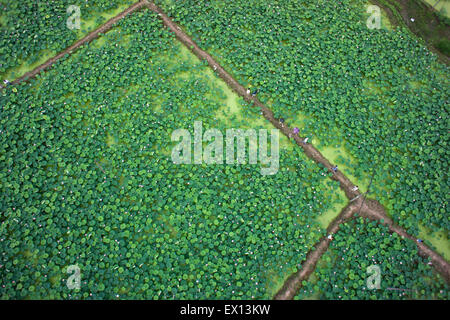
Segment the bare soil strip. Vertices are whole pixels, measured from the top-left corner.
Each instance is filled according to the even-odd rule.
[[[129,14],[145,6],[147,4],[143,0],[132,5],[117,15],[110,19],[104,24],[70,46],[34,69],[26,73],[22,76],[16,80],[12,81],[12,84],[18,84],[30,78],[34,77],[41,72],[53,65],[57,61],[63,57],[67,54],[71,54],[84,44],[94,39],[98,38],[101,33],[105,33],[111,29],[114,24]],[[4,85],[0,84],[0,89],[5,87]]]
[[[388,217],[383,207],[376,200],[368,200],[364,202],[360,192],[352,190],[354,184],[344,175],[340,171],[332,172],[332,164],[315,148],[311,144],[303,143],[303,138],[293,134],[293,130],[275,118],[271,110],[263,105],[257,98],[247,94],[246,89],[242,86],[228,73],[206,52],[199,48],[195,42],[159,8],[154,3],[143,0],[134,4],[108,21],[103,25],[44,63],[12,82],[17,84],[32,78],[49,67],[63,56],[72,53],[84,44],[96,38],[102,33],[106,33],[115,23],[129,14],[140,9],[145,6],[159,14],[165,26],[175,33],[176,37],[198,57],[207,61],[210,67],[237,93],[247,101],[259,107],[264,117],[289,138],[295,140],[298,145],[302,147],[308,157],[328,168],[333,174],[331,179],[339,181],[341,186],[349,200],[359,197],[348,204],[330,224],[327,229],[327,234],[331,235],[337,232],[341,223],[345,222],[354,217],[355,213],[361,208],[360,215],[375,220],[380,221],[388,226],[391,231],[416,242],[419,249],[419,254],[425,257],[430,257],[437,271],[450,283],[450,265],[444,258],[422,243],[418,243],[416,238],[409,235],[405,230],[398,226]],[[279,291],[273,298],[278,299],[292,299],[301,287],[302,281],[307,279],[314,270],[318,260],[327,249],[332,240],[325,236],[309,251],[300,271],[290,276]]]
[[[241,85],[219,64],[214,59],[211,55],[204,51],[175,23],[157,6],[150,1],[144,0],[147,4],[148,8],[158,14],[162,20],[165,26],[175,33],[176,37],[201,60],[206,60],[209,65],[231,88],[248,102],[250,102],[259,107],[264,117],[289,138],[293,138],[300,147],[302,147],[308,157],[328,168],[333,174],[331,178],[340,182],[340,185],[349,200],[361,195],[359,191],[353,191],[354,184],[344,175],[340,171],[334,172],[332,169],[333,165],[312,145],[307,143],[303,143],[304,138],[298,136],[293,134],[293,130],[286,125],[275,118],[271,110],[262,104],[259,99],[248,94],[246,89]],[[395,225],[391,219],[390,220],[381,204],[374,200],[367,200],[364,203],[364,197],[360,197],[344,208],[338,216],[332,221],[327,229],[329,235],[336,232],[339,228],[340,223],[344,222],[352,218],[357,211],[361,208],[361,215],[379,221],[382,219],[389,226],[390,230],[416,242],[418,246],[420,254],[430,257],[437,271],[450,283],[450,265],[444,258],[424,244],[417,242],[416,238],[411,236],[403,229]],[[328,247],[331,240],[324,236],[307,254],[307,259],[303,264],[302,269],[290,276],[283,286],[274,297],[276,299],[293,299],[301,285],[302,281],[307,279],[314,269],[319,259]]]

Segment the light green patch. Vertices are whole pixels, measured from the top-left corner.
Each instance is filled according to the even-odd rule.
[[[156,112],[161,112],[162,108],[161,106],[163,102],[163,98],[161,96],[153,95],[152,94],[151,99],[149,102],[150,105],[151,103],[152,110],[154,110]]]
[[[19,66],[15,68],[13,68],[9,70],[5,73],[0,76],[4,79],[8,79],[10,81],[12,81],[22,76],[26,73],[34,69],[45,62],[50,58],[52,57],[57,53],[49,50],[45,50],[41,52],[41,56],[40,57],[35,63],[31,64],[27,64],[26,61],[21,61]]]
[[[353,175],[353,169],[356,165],[356,161],[342,146],[336,147],[330,146],[319,150],[324,157],[329,160],[331,164],[337,165],[339,170],[346,176],[356,185],[359,187],[359,192],[366,192],[370,179],[367,172],[363,178],[358,178]],[[314,137],[311,142],[315,145],[317,141]]]
[[[106,142],[108,146],[109,147],[115,144],[117,144],[117,139],[109,134],[108,133],[106,140]]]
[[[118,7],[118,8],[111,10],[98,14],[95,15],[95,18],[88,20],[81,19],[80,30],[76,30],[78,34],[78,37],[81,38],[87,33],[92,31],[96,29],[99,25],[96,21],[100,16],[104,18],[103,24],[108,20],[119,14],[121,12],[130,6],[127,4],[123,4]],[[83,17],[83,15],[80,16]]]
[[[319,278],[317,274],[317,270],[322,269],[326,269],[328,262],[332,262],[332,256],[334,256],[333,248],[329,248],[322,256],[318,261],[315,269],[313,272],[306,281],[311,284],[313,285],[311,290],[309,291],[309,295],[308,295],[301,300],[320,300],[322,293],[317,285],[320,279]]]
[[[225,123],[230,124],[229,117],[235,116],[237,120],[242,120],[243,118],[241,114],[243,106],[240,102],[240,97],[227,86],[225,82],[214,75],[212,70],[209,68],[205,71],[210,80],[210,84],[213,88],[217,88],[222,92],[225,97],[221,102],[223,103],[223,107],[216,111],[216,117]],[[263,125],[262,121],[258,121],[262,125]]]
[[[380,6],[381,18],[380,20],[381,24],[381,28],[389,31],[393,30],[393,28],[388,16],[386,12]],[[368,19],[369,15],[367,12],[367,7],[370,5],[374,5],[374,4],[368,1],[364,7],[364,11],[367,16]]]
[[[300,132],[299,133],[300,136],[305,136],[309,133],[303,132],[301,130],[309,127],[313,124],[313,120],[309,117],[302,113],[297,113],[293,118],[291,127],[298,127]]]
[[[321,295],[321,292],[319,291],[314,291],[314,290],[309,293],[312,293],[308,296],[302,299],[303,300],[319,300]],[[311,283],[315,284],[318,282],[318,278],[315,272],[313,272],[307,281]],[[318,265],[320,262],[319,260]]]
[[[13,68],[0,75],[2,79],[7,79],[11,81],[21,77],[26,73],[34,69],[40,65],[44,63],[49,59],[57,54],[57,52],[49,50],[44,50],[39,53],[40,57],[35,63],[29,64],[28,65],[27,60],[21,60],[18,67]],[[88,21],[81,19],[81,30],[74,30],[77,34],[78,38],[80,39],[88,33],[88,32],[93,30],[99,26],[95,21],[99,16],[103,16],[107,20],[115,16],[119,13],[126,9],[129,5],[124,4],[120,6],[116,9],[99,14],[95,15],[95,18],[88,20]],[[101,37],[95,40],[96,46],[100,46],[105,42]],[[5,18],[0,17],[0,26],[2,21],[5,22]]]
[[[433,234],[426,228],[420,225],[419,226],[419,231],[420,229],[419,237],[430,242],[436,249],[438,253],[442,255],[447,261],[450,261],[450,242],[448,238],[448,234],[444,231],[440,231]]]
[[[314,292],[311,296],[309,296],[301,300],[319,300],[321,295],[320,291],[316,291],[318,292]]]
[[[265,276],[266,276],[267,281],[266,288],[266,292],[268,296],[269,297],[273,297],[282,287],[284,283],[290,275],[297,271],[298,270],[292,268],[290,269],[285,271],[282,277],[275,271],[268,271]]]
[[[367,90],[369,94],[379,95],[383,95],[385,90],[382,89],[375,85],[374,84],[371,80],[370,82],[366,77],[363,81],[363,83]]]
[[[280,138],[279,145],[280,149],[287,150],[291,151],[293,148],[297,147],[296,143],[292,141],[295,141],[293,140],[289,140],[285,135],[280,133]],[[268,121],[267,122],[271,125]]]
[[[318,221],[325,230],[334,218],[335,219],[346,205],[347,201],[345,193],[342,189],[338,188],[337,191],[332,194],[331,199],[332,207],[319,216],[317,217],[316,221]]]
[[[105,45],[105,44],[107,40],[105,37],[100,37],[96,39],[89,44],[94,47],[99,48]]]
[[[421,0],[427,3],[431,6],[433,7],[442,14],[449,18],[450,18],[450,2],[441,0],[442,1],[434,0]]]
[[[211,88],[216,89],[220,92],[220,95],[214,95],[214,99],[220,100],[221,103],[223,103],[223,107],[217,110],[215,115],[217,119],[231,127],[231,123],[230,118],[234,117],[238,121],[249,120],[243,114],[243,108],[252,108],[246,106],[241,97],[236,93],[220,78],[216,75],[210,67],[202,69],[202,77],[208,84]],[[180,49],[177,62],[183,61],[181,62],[192,65],[200,64],[200,60],[191,51],[184,46],[181,46]],[[251,119],[252,128],[260,127],[269,130],[273,129],[273,126],[261,116],[256,116]],[[292,145],[286,137],[280,138],[280,146],[286,147]],[[186,78],[193,73],[191,72],[180,72],[176,77]]]

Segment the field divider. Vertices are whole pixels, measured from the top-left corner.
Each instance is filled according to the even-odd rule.
[[[259,107],[264,117],[270,122],[286,136],[291,139],[293,138],[300,147],[302,147],[307,156],[328,169],[333,174],[332,179],[339,181],[341,187],[349,200],[361,194],[358,190],[353,190],[354,185],[342,172],[338,171],[335,172],[331,169],[334,167],[312,144],[302,142],[306,139],[293,134],[293,129],[276,119],[273,113],[270,109],[260,102],[258,98],[249,94],[245,88],[236,80],[218,63],[214,59],[210,54],[203,50],[175,23],[158,7],[154,3],[144,0],[148,3],[148,7],[159,15],[165,26],[175,33],[177,39],[181,42],[197,56],[201,60],[206,60],[209,66],[238,94],[246,101]]]

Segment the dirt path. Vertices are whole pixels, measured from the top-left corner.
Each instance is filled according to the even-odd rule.
[[[177,38],[201,60],[206,60],[209,65],[231,88],[248,102],[250,102],[259,107],[264,117],[289,138],[294,140],[304,151],[307,156],[316,162],[320,163],[330,170],[333,166],[313,145],[303,143],[303,138],[293,134],[293,130],[275,118],[271,110],[262,104],[259,99],[248,94],[246,89],[241,85],[219,64],[214,59],[211,55],[204,51],[175,23],[158,7],[150,1],[144,0],[147,4],[149,9],[157,13],[163,21],[164,25],[174,32]],[[363,197],[359,197],[344,208],[338,216],[332,221],[327,229],[329,235],[336,232],[339,228],[340,223],[352,218],[357,211],[361,208],[361,214],[376,220],[391,221],[388,223],[390,230],[416,242],[419,248],[419,252],[424,256],[430,256],[437,271],[450,283],[449,275],[450,273],[450,264],[441,256],[422,243],[417,243],[416,239],[408,234],[401,228],[395,225],[388,217],[383,207],[376,200],[363,200]],[[308,253],[306,260],[303,264],[302,269],[296,273],[290,276],[279,291],[274,297],[274,299],[292,299],[295,295],[301,286],[301,282],[309,277],[321,256],[327,249],[331,240],[324,236]],[[353,191],[354,184],[344,175],[339,170],[333,173],[331,179],[339,181],[341,189],[345,192],[346,196],[350,200],[362,194],[358,191]]]
[[[117,15],[110,19],[104,24],[87,35],[81,39],[77,41],[72,45],[48,60],[34,69],[26,73],[22,76],[16,80],[12,81],[12,84],[18,84],[30,78],[34,77],[41,72],[50,67],[57,61],[67,54],[71,54],[76,51],[79,47],[88,42],[98,37],[100,33],[105,33],[111,29],[114,24],[129,14],[145,6],[147,4],[143,0],[132,5]],[[2,84],[0,84],[0,89],[6,87]]]

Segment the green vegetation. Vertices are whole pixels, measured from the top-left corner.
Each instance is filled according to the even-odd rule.
[[[111,10],[117,9],[118,6],[125,7],[136,1],[130,0],[97,0],[83,1],[53,0],[50,4],[46,1],[22,0],[0,0],[0,79],[14,79],[37,65],[35,63],[42,63],[48,58],[64,49],[83,36],[90,28],[98,26],[106,20],[100,13]],[[81,30],[70,30],[67,26],[67,20],[70,16],[67,12],[67,8],[71,5],[76,5],[80,7],[81,15]]]
[[[424,40],[431,46],[447,57],[447,65],[450,55],[450,35],[449,31],[450,21],[447,10],[450,5],[450,1],[446,0],[436,1],[426,0],[375,0],[374,2],[382,5],[390,9],[396,24],[410,29],[417,35]],[[437,4],[434,9],[431,7]],[[405,23],[404,19],[408,20]]]
[[[268,6],[265,1],[252,0],[220,1],[210,1],[207,5],[197,1],[167,1],[158,1],[174,20],[180,23],[201,47],[211,53],[243,84],[261,89],[260,99],[271,107],[277,116],[283,116],[291,126],[300,126],[295,121],[299,116],[312,119],[313,127],[301,131],[302,135],[314,136],[324,144],[344,146],[356,163],[355,177],[366,177],[368,172],[376,172],[371,196],[386,204],[396,222],[414,234],[419,234],[418,223],[423,223],[435,231],[449,229],[449,220],[446,216],[449,190],[447,175],[449,154],[448,109],[448,67],[439,63],[434,55],[406,29],[385,30],[367,29],[366,1],[346,0],[340,2],[299,0],[294,2],[283,0],[271,2]]]
[[[319,299],[449,299],[449,287],[440,276],[434,272],[428,262],[419,256],[417,252],[417,246],[411,241],[403,239],[395,233],[390,233],[388,228],[375,222],[365,221],[360,217],[342,225],[338,233],[334,235],[335,240],[331,242],[330,248],[323,256],[315,271],[315,275],[310,282],[306,282],[296,298],[301,299],[309,298],[313,294]],[[368,278],[375,273],[366,269],[372,265],[380,267],[380,289],[370,289],[367,285]],[[370,278],[368,283],[373,283]]]
[[[437,11],[448,18],[450,18],[450,1],[448,0],[422,0],[427,3],[431,6]]]
[[[333,202],[328,200],[338,186],[328,179],[326,171],[305,157],[299,148],[281,149],[280,171],[272,176],[261,176],[259,165],[174,165],[170,157],[172,131],[179,128],[192,129],[194,120],[201,120],[205,129],[212,127],[220,129],[253,127],[255,117],[243,101],[222,90],[223,83],[207,71],[209,67],[182,49],[153,13],[146,11],[133,14],[104,36],[102,47],[92,43],[59,62],[49,71],[26,83],[8,87],[1,92],[0,149],[0,182],[1,204],[0,248],[3,253],[0,263],[1,284],[0,295],[1,299],[22,298],[63,298],[67,299],[114,298],[182,299],[189,298],[270,298],[288,275],[299,267],[309,249],[325,232],[315,218],[332,207]],[[81,289],[73,291],[68,289],[66,268],[74,263],[81,268]],[[231,98],[237,99],[240,108],[224,122],[217,117]]]
[[[238,96],[207,66],[176,40],[153,12],[144,9],[120,21],[112,30],[55,63],[50,70],[18,85],[10,85],[0,91],[0,251],[0,299],[271,299],[289,275],[298,270],[312,246],[327,233],[325,229],[349,201],[326,169],[307,158],[301,148],[280,136],[280,166],[276,175],[260,175],[261,165],[175,165],[171,159],[173,130],[185,128],[193,135],[193,121],[202,121],[203,129],[274,128],[257,110]],[[211,53],[243,86],[259,90],[258,98],[305,136],[362,191],[366,191],[372,172],[376,173],[369,197],[378,199],[397,223],[449,258],[448,180],[448,69],[405,26],[395,27],[383,20],[381,30],[367,29],[366,0],[319,1],[301,0],[240,0],[186,1],[164,0],[156,1],[204,49]],[[377,223],[358,218],[344,224],[296,298],[307,299],[449,299],[448,287],[425,259],[419,257],[415,243],[403,239]],[[50,5],[33,1],[0,0],[0,76],[11,80],[46,60],[134,2],[127,0],[96,0],[78,3],[56,0]],[[82,30],[68,30],[66,8],[73,3],[82,7]],[[373,291],[366,288],[367,266],[376,265],[381,269],[381,288]],[[81,268],[81,289],[71,290],[66,285],[71,264]],[[446,50],[448,42],[434,43]]]

